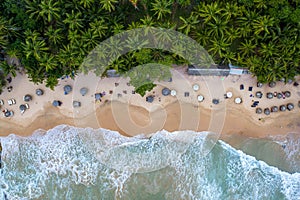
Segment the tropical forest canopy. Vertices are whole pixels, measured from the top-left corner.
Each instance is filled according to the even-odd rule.
[[[58,78],[64,75],[74,75],[89,52],[98,44],[111,36],[126,30],[144,27],[161,27],[178,31],[191,37],[206,49],[213,57],[215,62],[221,64],[232,64],[247,68],[258,77],[259,82],[268,82],[284,78],[289,79],[300,73],[300,0],[174,0],[52,0],[1,0],[0,5],[0,49],[1,53],[12,58],[17,58],[21,59],[21,65],[33,82],[40,83],[45,82],[48,87],[53,88],[57,83]],[[120,73],[126,72],[133,67],[150,62],[166,64],[183,64],[187,61],[177,55],[157,49],[142,49],[130,52],[118,58],[108,67],[115,69]],[[16,74],[17,67],[1,60],[1,67],[5,74]]]

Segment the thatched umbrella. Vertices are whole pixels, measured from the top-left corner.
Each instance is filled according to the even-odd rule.
[[[256,92],[255,96],[258,98],[262,98],[263,94],[261,91],[257,91],[259,92]]]
[[[36,95],[39,96],[43,95],[44,93],[45,92],[41,89],[36,89]]]
[[[219,100],[217,99],[213,99],[212,102],[214,104],[219,104]]]
[[[278,112],[278,107],[276,106],[272,106],[271,108],[271,112]]]
[[[199,86],[198,84],[194,84],[193,86],[193,90],[196,91],[198,91],[200,87]]]
[[[258,114],[260,114],[264,111],[260,108],[256,108],[256,113]]]
[[[25,111],[27,109],[25,105],[23,104],[22,103],[19,107],[20,111]]]
[[[264,110],[264,114],[269,115],[271,114],[269,113],[271,113],[269,108],[265,108]]]
[[[287,104],[287,109],[290,111],[294,109],[294,104],[290,103]]]
[[[283,97],[282,93],[278,93],[277,96],[278,99],[281,99]]]
[[[176,96],[177,93],[176,90],[171,90],[171,96]]]
[[[286,111],[286,106],[285,105],[281,105],[279,109],[281,110],[279,111]]]
[[[238,98],[235,98],[235,103],[238,104],[242,103],[242,99],[240,97],[236,97]]]
[[[154,96],[150,95],[151,96],[147,96],[146,99],[147,102],[152,103],[154,100]]]
[[[257,87],[261,88],[263,85],[262,83],[258,82],[257,83]]]
[[[276,86],[276,82],[273,81],[269,83],[269,87],[274,88]]]
[[[231,98],[233,96],[232,92],[227,92],[226,95],[227,98]]]
[[[204,99],[205,98],[201,95],[197,95],[199,96],[197,98],[199,102],[202,102]]]
[[[80,93],[83,97],[84,96],[87,94],[88,90],[86,87],[84,87],[80,89]]]
[[[291,96],[291,92],[289,91],[285,91],[284,94],[286,98],[287,96],[287,98]]]
[[[81,106],[81,102],[77,101],[73,101],[73,107],[76,108]]]
[[[66,85],[65,84],[64,89],[65,94],[67,94],[71,92],[72,91],[72,87],[70,85]]]
[[[171,91],[171,90],[167,88],[163,88],[162,91],[162,95],[166,96],[170,95]]]
[[[32,100],[32,96],[28,94],[26,94],[23,98],[24,101],[27,102],[28,102]]]
[[[267,97],[268,99],[272,99],[274,95],[272,94],[274,93],[269,93],[271,92],[267,93]]]

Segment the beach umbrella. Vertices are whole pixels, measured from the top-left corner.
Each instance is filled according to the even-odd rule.
[[[25,111],[27,109],[25,105],[23,104],[22,103],[19,107],[19,108],[21,111]]]
[[[14,113],[12,112],[14,111],[10,111],[6,110],[6,112],[4,114],[5,117],[12,117]]]
[[[36,89],[36,95],[39,96],[43,95],[44,93],[42,89]]]
[[[285,92],[284,93],[285,97],[287,97],[287,98],[291,96],[291,92],[287,91]]]
[[[165,97],[166,96],[170,95],[171,92],[170,89],[166,88],[163,88],[162,93]]]
[[[269,115],[270,115],[270,109],[269,108],[265,108],[264,110],[264,114]]]
[[[284,96],[280,93],[278,93],[277,96],[278,99],[280,99]]]
[[[258,98],[262,98],[263,94],[261,91],[257,91],[259,92],[256,92],[255,96]]]
[[[197,98],[199,102],[202,102],[204,99],[205,98],[201,95],[197,95],[199,96]]]
[[[217,99],[213,99],[212,102],[214,104],[219,104],[219,100]]]
[[[81,107],[81,102],[77,101],[73,101],[73,106],[74,108]]]
[[[276,106],[272,106],[271,108],[271,112],[278,112],[278,107]]]
[[[256,112],[257,114],[261,114],[262,113],[262,109],[260,108],[256,108]]]
[[[273,81],[269,83],[269,87],[274,88],[276,86],[276,82]]]
[[[176,90],[171,90],[171,96],[176,96],[177,93]]]
[[[271,92],[267,93],[267,97],[268,99],[272,99],[274,95],[272,94],[274,93],[269,93]]]
[[[263,85],[262,83],[258,82],[257,83],[257,87],[261,88]]]
[[[86,87],[84,87],[80,89],[80,93],[83,97],[84,96],[87,94],[88,90]]]
[[[52,105],[56,107],[61,106],[62,102],[58,101],[59,100],[54,100],[52,103]]]
[[[147,102],[152,103],[154,101],[154,97],[151,95],[149,96],[147,96],[146,99]]]
[[[193,90],[196,91],[198,91],[200,88],[198,84],[194,84],[193,86]]]
[[[27,102],[28,102],[32,100],[32,96],[28,94],[26,94],[23,98],[24,101]]]
[[[281,105],[279,109],[281,110],[279,111],[286,111],[286,106],[285,105]]]
[[[292,103],[288,103],[287,105],[287,109],[290,111],[294,109],[294,105]]]
[[[230,98],[233,96],[232,92],[227,92],[226,95],[229,99]]]
[[[71,92],[72,91],[72,87],[70,85],[66,85],[65,84],[64,89],[65,94],[67,94]]]
[[[102,94],[100,93],[96,93],[95,95],[95,99],[98,100],[100,100],[102,96]]]
[[[236,104],[240,104],[242,101],[242,99],[238,97],[236,99],[235,97],[235,102]]]
[[[290,84],[294,83],[293,82],[293,80],[292,79],[288,79],[287,83]]]

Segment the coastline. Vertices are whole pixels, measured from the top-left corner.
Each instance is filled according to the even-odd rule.
[[[144,97],[131,93],[133,87],[127,85],[128,80],[123,78],[107,78],[101,79],[92,74],[86,76],[81,74],[74,79],[60,80],[54,92],[42,85],[34,85],[25,77],[19,74],[12,82],[14,89],[10,94],[6,91],[0,95],[0,99],[15,98],[17,102],[16,106],[5,106],[14,110],[15,116],[8,118],[1,116],[0,121],[1,132],[0,136],[5,136],[12,133],[22,136],[28,136],[38,129],[47,130],[61,124],[65,124],[80,127],[103,128],[119,131],[122,135],[131,136],[143,133],[150,134],[162,129],[169,131],[182,130],[208,131],[219,132],[225,135],[237,134],[248,137],[263,138],[278,135],[285,135],[292,132],[300,133],[300,115],[299,108],[296,104],[300,99],[300,95],[296,88],[291,85],[278,82],[274,89],[266,85],[261,88],[256,88],[256,79],[248,75],[239,76],[217,77],[188,76],[181,67],[172,69],[173,81],[160,83],[152,92],[148,92]],[[281,99],[268,99],[264,96],[260,101],[260,108],[269,107],[273,105],[285,104],[291,102],[295,103],[295,109],[291,111],[272,113],[268,117],[264,114],[256,114],[255,109],[251,107],[253,98],[249,98],[249,94],[259,90],[265,94],[269,91],[281,91],[290,90],[292,94],[291,98]],[[19,112],[18,107],[22,101],[22,97],[27,93],[33,95],[33,101],[29,103],[31,107],[22,116]],[[240,97],[244,100],[242,104],[235,104],[232,99],[223,99],[224,91],[231,91],[234,97]],[[177,90],[178,95],[174,97],[160,95],[163,87],[173,88]],[[94,93],[104,91],[108,94],[99,102],[95,102]],[[69,95],[64,95],[63,86],[67,84],[72,85],[73,90]],[[214,92],[210,87],[214,79],[219,79],[218,83],[222,83],[223,87],[215,87]],[[63,103],[62,107],[55,107],[50,104],[54,99],[60,99]],[[80,95],[79,90],[82,86],[89,88],[88,94],[84,97]],[[36,88],[41,88],[46,92],[42,97],[34,95]],[[72,100],[79,100],[83,105],[79,108],[72,108]],[[156,95],[153,104],[145,101],[146,95]],[[200,91],[194,92],[192,88],[193,83],[200,84]],[[211,102],[212,98],[220,98],[220,104],[214,106]],[[205,101],[199,103],[196,99],[199,94],[205,96]],[[245,84],[245,91],[239,90],[240,84]],[[189,98],[182,95],[186,90],[190,93]],[[248,86],[253,86],[253,92],[247,91]],[[113,94],[109,95],[109,90],[113,90]],[[120,85],[115,87],[116,81]],[[300,81],[300,76],[295,78]],[[117,96],[122,93],[122,97]]]

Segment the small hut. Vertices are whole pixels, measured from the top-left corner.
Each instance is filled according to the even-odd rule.
[[[258,114],[260,114],[264,111],[260,108],[256,108],[256,113]]]
[[[197,99],[200,103],[201,102],[204,100],[204,96],[200,95],[198,95]]]
[[[272,99],[274,97],[273,93],[269,92],[267,94],[267,98],[270,99]]]
[[[171,91],[171,90],[167,88],[163,88],[162,90],[162,94],[163,96],[167,96],[170,95]]]
[[[36,95],[38,96],[42,96],[44,93],[45,92],[41,89],[36,89]]]
[[[261,88],[263,85],[262,83],[258,82],[257,83],[257,87]]]
[[[73,101],[73,107],[76,108],[81,107],[81,102],[77,101]]]
[[[80,89],[80,93],[83,97],[84,96],[87,94],[88,90],[88,88],[84,87]]]
[[[286,98],[287,96],[287,98],[291,96],[291,92],[289,91],[285,91],[284,94]]]
[[[271,114],[269,113],[271,113],[269,108],[265,108],[264,110],[264,114],[269,115]]]
[[[214,99],[213,98],[212,103],[216,105],[219,104],[219,100],[218,99]]]
[[[290,111],[294,109],[294,104],[290,103],[287,104],[287,109]]]
[[[147,102],[152,103],[154,100],[154,96],[150,95],[151,96],[147,96],[146,99]]]
[[[198,84],[194,84],[193,86],[193,90],[196,91],[198,91],[200,88]]]
[[[261,91],[257,91],[259,92],[256,92],[255,96],[258,98],[262,98],[263,94]]]
[[[278,112],[278,107],[276,106],[272,106],[271,108],[271,112]]]
[[[171,96],[176,96],[177,93],[176,90],[171,90],[171,94],[170,92]]]
[[[280,111],[286,111],[286,106],[284,105],[282,105],[279,107]]]
[[[72,90],[72,87],[70,85],[66,85],[65,84],[64,89],[65,94],[69,94]]]
[[[276,86],[276,82],[273,81],[269,83],[269,87],[274,88]]]
[[[277,96],[278,99],[281,99],[283,97],[282,93],[278,93]]]
[[[26,94],[23,98],[24,101],[27,102],[28,102],[32,100],[32,96],[28,94]]]
[[[236,97],[238,98],[235,98],[235,103],[238,104],[242,103],[242,99],[240,97]]]

